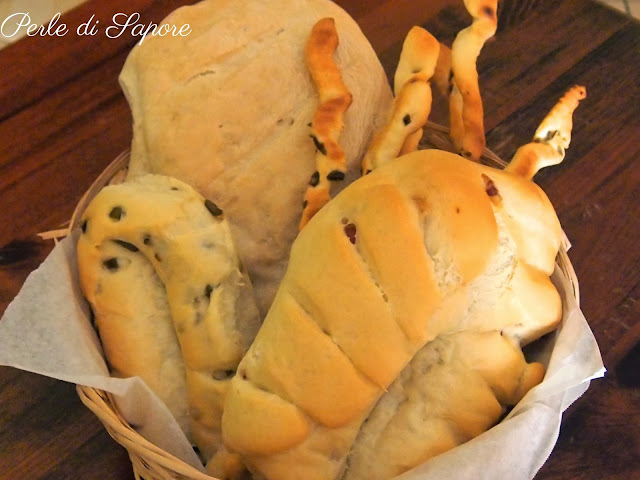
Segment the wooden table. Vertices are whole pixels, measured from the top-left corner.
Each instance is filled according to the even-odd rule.
[[[640,479],[640,344],[640,289],[640,40],[640,24],[612,10],[584,0],[558,0],[554,2],[530,2],[534,6],[513,11],[481,53],[479,68],[485,109],[488,146],[505,159],[530,138],[538,122],[566,88],[576,82],[587,86],[588,96],[576,112],[572,145],[563,164],[543,171],[536,178],[555,204],[562,224],[573,245],[569,255],[580,279],[582,308],[598,340],[609,374],[596,382],[566,413],[557,447],[536,479]],[[132,120],[116,79],[127,54],[136,40],[129,36],[109,40],[104,34],[80,37],[72,33],[62,37],[26,38],[0,52],[0,203],[2,211],[0,285],[0,312],[4,311],[30,271],[36,268],[52,248],[51,242],[37,241],[34,234],[64,225],[85,189],[114,157],[129,146]],[[98,421],[78,400],[73,385],[4,367],[0,369],[0,479],[132,479],[127,453],[109,438]],[[392,74],[404,35],[413,24],[423,24],[443,42],[450,44],[456,32],[469,22],[460,0],[344,0],[339,2],[353,15],[371,41],[388,73]],[[160,20],[183,1],[171,0],[100,1],[94,0],[64,15],[62,20],[73,28],[93,15],[106,26],[115,12],[139,12],[143,23]]]

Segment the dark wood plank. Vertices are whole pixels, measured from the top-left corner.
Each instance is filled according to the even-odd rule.
[[[504,31],[483,49],[479,63],[479,70],[485,107],[486,129],[490,131],[515,112],[532,103],[542,94],[547,97],[550,104],[568,86],[585,80],[585,73],[590,73],[588,89],[589,99],[603,92],[591,90],[604,82],[611,83],[612,79],[622,78],[619,72],[615,72],[603,65],[593,64],[595,58],[600,62],[606,62],[609,55],[608,51],[624,53],[620,48],[606,46],[615,34],[626,27],[634,30],[634,23],[619,13],[603,7],[593,5],[593,22],[586,35],[584,21],[571,13],[583,2],[572,0],[562,3],[549,17],[542,13],[530,16],[511,30]],[[523,44],[522,39],[535,38],[534,45]],[[610,65],[623,66],[611,56]],[[532,127],[540,119],[533,117],[531,121]],[[629,47],[630,53],[637,56],[637,50],[633,54],[633,43]],[[564,81],[560,84],[555,84],[560,76]],[[578,114],[575,121],[581,122],[582,116]],[[549,92],[555,88],[557,93]]]
[[[8,410],[1,410],[0,417],[3,421],[0,425],[0,471],[4,478],[12,479],[27,478],[39,478],[48,474],[52,468],[56,470],[59,463],[77,464],[76,451],[93,447],[91,443],[98,437],[108,437],[102,426],[94,415],[82,405],[75,392],[75,386],[70,384],[26,372],[20,372],[3,390],[3,398],[6,396]],[[6,371],[12,369],[1,367],[0,375],[4,376]],[[109,474],[100,478],[117,478]],[[119,449],[108,445],[113,452]],[[36,414],[43,410],[47,415]]]
[[[600,479],[615,480],[627,480],[639,478],[640,468],[640,440],[635,419],[639,418],[640,389],[621,386],[613,375],[593,382],[587,394],[573,405],[563,420],[559,440],[549,460],[536,476],[536,480],[565,480],[569,479],[592,480]]]
[[[628,350],[634,344],[627,339],[640,311],[629,295],[640,279],[640,254],[637,247],[640,230],[636,212],[627,206],[638,205],[640,173],[636,160],[640,154],[640,118],[635,110],[629,107],[629,99],[640,95],[637,67],[640,63],[640,25],[632,22],[625,24],[573,66],[570,74],[563,73],[551,79],[546,88],[489,132],[487,139],[492,149],[505,158],[510,158],[518,145],[525,143],[556,98],[570,85],[577,82],[587,86],[588,97],[576,110],[572,142],[563,164],[543,171],[536,177],[555,205],[564,228],[573,244],[570,256],[575,265],[581,286],[583,311],[596,330],[601,349],[607,362],[616,361],[622,353],[616,342],[624,341]],[[613,305],[632,305],[613,316],[610,312]],[[604,288],[600,281],[607,278],[608,287]],[[610,243],[615,237],[615,247]],[[609,351],[616,353],[610,358]]]

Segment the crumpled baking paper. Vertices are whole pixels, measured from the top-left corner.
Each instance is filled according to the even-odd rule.
[[[74,232],[59,243],[38,269],[31,273],[18,295],[7,309],[0,323],[0,364],[111,392],[126,419],[146,439],[201,471],[203,467],[190,445],[166,407],[139,378],[123,379],[111,378],[101,352],[99,341],[89,321],[89,308],[80,291],[78,280],[75,249],[78,232]],[[563,299],[563,321],[561,326],[545,343],[536,355],[548,365],[544,381],[529,392],[501,423],[482,435],[399,476],[397,480],[433,480],[447,478],[470,480],[505,478],[512,480],[531,480],[551,453],[558,437],[562,412],[586,391],[592,379],[603,376],[605,371],[596,341],[567,284],[557,268],[552,278]]]

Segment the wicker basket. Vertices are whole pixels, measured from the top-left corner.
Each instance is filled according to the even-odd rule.
[[[77,392],[82,402],[99,418],[112,438],[127,450],[132,463],[135,478],[139,480],[215,480],[214,478],[201,472],[146,440],[130,426],[118,410],[112,396],[107,392],[77,384]],[[78,203],[70,223],[70,229],[79,226],[80,217],[93,197],[106,185],[120,182],[124,179],[129,159],[129,151],[118,156],[100,175]],[[435,148],[452,152],[452,145],[448,135],[448,129],[433,123],[428,123],[419,148]],[[571,286],[574,297],[579,303],[579,288],[575,272],[567,254],[569,243],[566,237],[556,260],[558,267]],[[490,150],[485,149],[481,161],[487,165],[498,168],[504,168],[507,164]]]

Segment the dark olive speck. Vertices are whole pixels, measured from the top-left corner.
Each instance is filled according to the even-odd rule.
[[[317,150],[321,152],[323,155],[327,155],[327,153],[326,148],[324,144],[320,142],[316,136],[312,134],[310,136],[312,139]]]
[[[354,237],[356,234],[356,228],[355,224],[351,223],[347,223],[349,224],[345,225],[344,230],[345,234],[349,237]]]
[[[109,270],[110,271],[117,271],[119,267],[118,259],[114,257],[108,259],[103,261],[103,266]]]
[[[544,139],[546,141],[548,141],[554,138],[558,133],[558,131],[556,130],[552,130],[548,132],[547,133]]]
[[[223,212],[215,203],[208,199],[205,199],[205,206],[210,213],[215,217],[217,217],[223,214]]]
[[[125,216],[125,212],[123,208],[119,206],[117,206],[112,208],[109,214],[109,217],[115,221],[119,221],[120,220]]]
[[[213,285],[209,284],[207,284],[204,291],[204,295],[208,298],[210,298],[214,288]]]
[[[315,171],[312,175],[309,182],[309,185],[313,187],[317,186],[319,182],[320,176],[318,171]]]
[[[403,118],[403,122],[405,126],[409,125],[411,122],[411,118],[409,114],[406,114]]]
[[[82,222],[81,227],[81,229],[82,233],[86,233],[88,224],[88,220],[86,219]]]
[[[337,170],[333,170],[327,175],[327,179],[331,181],[340,181],[344,180],[345,176],[345,173],[341,171]]]
[[[355,224],[351,223],[349,223],[344,226],[344,231],[347,236],[352,244],[356,244],[356,229],[357,231]]]

